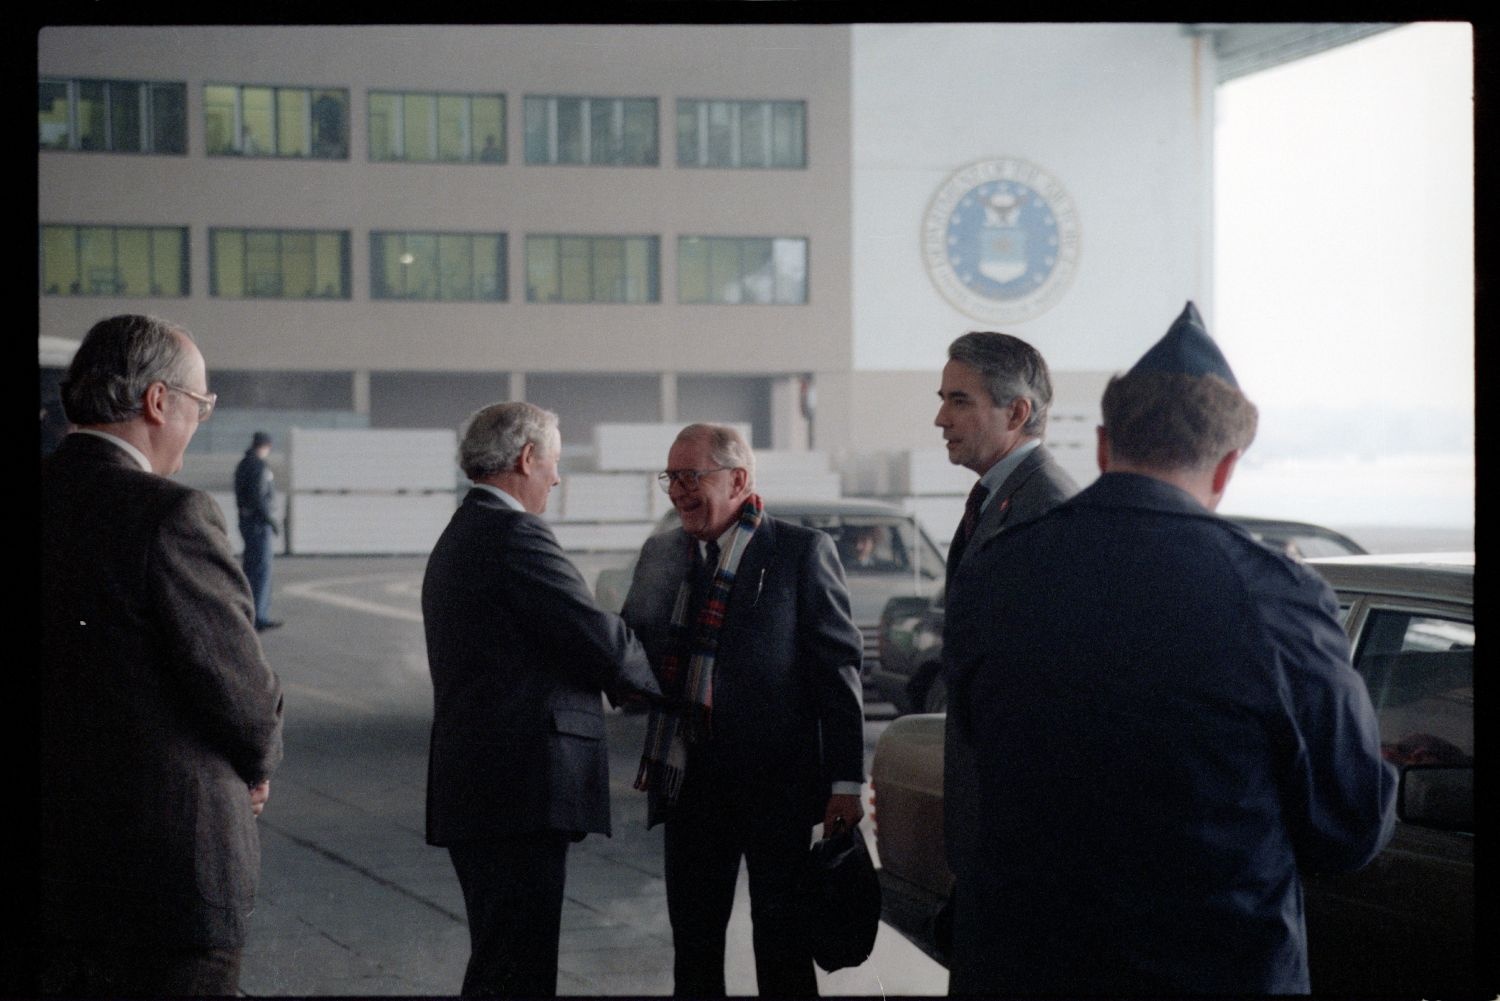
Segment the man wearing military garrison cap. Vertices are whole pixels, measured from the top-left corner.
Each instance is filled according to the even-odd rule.
[[[986,542],[993,555],[964,566],[949,601],[944,657],[950,692],[949,729],[975,759],[974,829],[946,830],[977,863],[957,872],[950,994],[1276,994],[1309,992],[1300,872],[1355,870],[1370,861],[1389,839],[1393,825],[1394,770],[1381,759],[1376,720],[1363,682],[1353,670],[1333,593],[1314,573],[1213,514],[1255,429],[1257,415],[1190,302],[1165,336],[1125,375],[1112,378],[1103,394],[1096,483],[1042,517]],[[1007,628],[988,628],[1002,608]]]

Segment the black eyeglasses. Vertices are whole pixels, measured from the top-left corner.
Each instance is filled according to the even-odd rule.
[[[670,491],[673,484],[679,482],[687,489],[692,489],[696,488],[701,478],[713,472],[725,470],[732,467],[713,467],[706,469],[667,470],[658,474],[657,480],[664,491]]]

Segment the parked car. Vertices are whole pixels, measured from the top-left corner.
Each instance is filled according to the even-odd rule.
[[[833,538],[849,584],[853,617],[863,636],[865,677],[878,668],[877,624],[885,602],[897,595],[929,596],[942,585],[945,567],[943,554],[911,516],[892,504],[875,501],[846,499],[814,501],[779,500],[766,502],[766,510],[771,516],[823,531]],[[597,600],[606,610],[617,611],[622,607],[637,563],[634,557],[625,566],[601,570],[595,586]],[[672,530],[680,525],[675,509],[664,514],[653,529],[653,535]]]
[[[946,709],[946,693],[939,673],[944,615],[942,591],[931,597],[901,595],[892,598],[881,612],[877,624],[877,655],[874,668],[867,677],[871,686],[901,714],[917,712],[937,712]],[[1294,521],[1236,516],[1227,517],[1248,530],[1258,541],[1300,559],[1365,554],[1361,545],[1341,533],[1313,524]]]
[[[1308,561],[1336,590],[1352,646],[1354,667],[1364,678],[1379,719],[1383,754],[1400,769],[1397,828],[1387,848],[1358,873],[1306,876],[1303,890],[1313,993],[1334,995],[1469,996],[1481,988],[1476,967],[1474,868],[1473,553],[1444,555],[1343,557]],[[877,742],[872,771],[876,852],[879,857],[884,919],[934,958],[946,963],[937,918],[953,883],[943,858],[943,714],[918,714],[893,720]]]

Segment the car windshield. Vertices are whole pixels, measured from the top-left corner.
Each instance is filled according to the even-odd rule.
[[[887,516],[803,515],[791,519],[824,532],[833,538],[846,573],[852,576],[873,575],[911,575],[915,567],[925,579],[936,579],[944,573],[943,561],[933,546],[918,538],[911,520]]]

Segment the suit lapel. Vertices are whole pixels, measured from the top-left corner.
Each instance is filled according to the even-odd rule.
[[[762,590],[775,548],[774,543],[775,532],[773,518],[765,515],[742,555],[726,611],[724,626],[726,630],[741,627],[748,622]]]
[[[965,557],[979,548],[987,541],[997,535],[1007,524],[1010,518],[1012,497],[1043,464],[1043,446],[1038,446],[1025,456],[1018,466],[1007,476],[996,492],[996,496],[986,507],[965,552]]]

